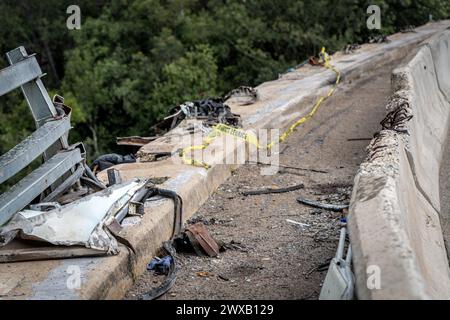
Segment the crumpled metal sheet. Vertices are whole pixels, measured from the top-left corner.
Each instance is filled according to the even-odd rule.
[[[45,241],[55,245],[62,245],[67,246],[80,245],[114,254],[118,252],[118,245],[116,240],[105,227],[125,205],[126,206],[135,193],[145,186],[146,180],[135,179],[126,183],[112,186],[106,190],[95,193],[84,198],[61,207],[48,211],[23,210],[15,215],[11,221],[0,229],[0,245],[5,245],[17,236],[25,239]]]

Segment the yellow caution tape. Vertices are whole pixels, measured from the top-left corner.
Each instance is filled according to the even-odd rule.
[[[181,156],[184,163],[209,169],[210,167],[207,163],[193,159],[186,155],[192,151],[199,150],[203,150],[207,147],[219,136],[223,133],[244,140],[249,143],[256,146],[259,149],[265,149],[270,150],[275,145],[276,141],[274,141],[264,146],[261,146],[257,138],[257,137],[242,130],[223,124],[218,124],[213,127],[213,131],[207,136],[202,145],[185,147],[181,152]],[[314,116],[321,104],[334,94],[335,91],[341,80],[341,72],[329,63],[330,58],[323,47],[319,55],[319,60],[324,67],[336,73],[336,80],[332,88],[328,91],[327,95],[318,98],[311,110],[307,115],[300,118],[287,129],[279,138],[278,142],[281,143],[285,141],[299,125],[303,124]]]

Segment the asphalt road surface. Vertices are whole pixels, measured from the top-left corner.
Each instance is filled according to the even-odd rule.
[[[310,199],[333,203],[348,203],[356,170],[367,154],[365,149],[374,133],[381,129],[379,122],[384,118],[386,101],[391,93],[390,79],[392,70],[397,63],[376,70],[356,83],[343,82],[334,96],[323,104],[313,119],[301,126],[281,146],[280,164],[326,171],[326,173],[292,169],[283,169],[275,176],[261,176],[259,165],[247,165],[240,167],[210,198],[192,218],[196,221],[203,221],[214,238],[229,243],[233,241],[237,248],[223,252],[218,258],[209,258],[183,254],[178,255],[181,268],[175,285],[162,299],[317,299],[326,273],[326,266],[335,253],[338,243],[340,214],[301,205],[295,200],[300,196]],[[134,286],[127,294],[125,299],[135,299],[144,292],[158,285],[165,277],[148,272],[139,278]],[[268,187],[286,187],[304,182],[304,189],[282,194],[243,196],[242,191]],[[308,225],[303,227],[290,223],[288,219]],[[450,189],[450,176],[447,171],[447,184]]]

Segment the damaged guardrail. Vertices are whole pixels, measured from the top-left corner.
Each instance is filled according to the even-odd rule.
[[[75,183],[76,179],[70,179],[71,174],[80,177],[78,168],[84,164],[84,149],[82,145],[69,146],[67,138],[70,127],[70,108],[64,105],[61,97],[55,96],[53,103],[40,79],[43,75],[39,65],[34,55],[28,55],[24,47],[19,47],[7,53],[7,57],[11,66],[0,71],[0,96],[20,87],[24,95],[36,123],[37,130],[18,145],[0,157],[0,183],[3,183],[18,173],[42,154],[45,162],[38,168],[0,196],[0,225],[5,224],[16,213],[28,205],[39,195],[42,199],[56,191],[63,192],[59,186],[71,187],[65,180]]]

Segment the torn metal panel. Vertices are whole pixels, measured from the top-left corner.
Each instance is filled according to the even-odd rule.
[[[52,210],[44,212],[32,210],[24,210],[16,214],[12,220],[6,225],[0,229],[0,240],[3,245],[9,242],[18,235],[23,239],[45,241],[57,245],[63,245],[67,246],[80,245],[90,248],[105,251],[109,253],[118,253],[118,248],[117,241],[105,227],[114,219],[116,214],[130,201],[135,193],[145,186],[146,181],[137,179],[120,185],[115,185],[103,191],[92,194],[82,199]]]

